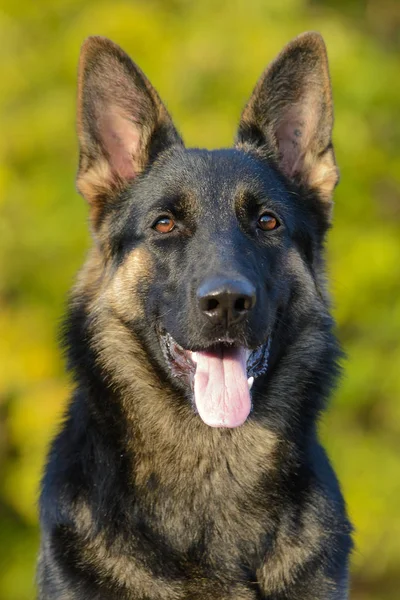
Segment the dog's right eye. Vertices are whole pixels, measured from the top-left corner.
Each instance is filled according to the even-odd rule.
[[[175,222],[171,217],[167,216],[164,216],[160,218],[153,224],[153,229],[154,229],[159,233],[165,234],[171,232],[175,227]]]
[[[257,224],[260,229],[264,231],[272,231],[276,229],[280,226],[280,224],[277,218],[272,214],[268,212],[264,212],[260,217]]]

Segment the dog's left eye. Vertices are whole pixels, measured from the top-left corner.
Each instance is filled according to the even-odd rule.
[[[261,230],[266,231],[271,231],[277,229],[280,225],[279,221],[278,220],[275,216],[270,213],[265,213],[260,216],[258,220],[257,225]]]
[[[153,229],[154,229],[158,232],[163,234],[171,232],[175,227],[175,222],[171,217],[166,216],[159,218],[153,225]]]

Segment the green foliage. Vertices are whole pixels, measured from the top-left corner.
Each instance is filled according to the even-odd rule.
[[[340,336],[348,356],[342,385],[320,427],[342,483],[356,530],[356,548],[353,561],[354,600],[395,600],[400,586],[400,461],[399,457],[400,417],[400,133],[398,114],[400,103],[399,6],[396,0],[343,2],[295,0],[201,0],[152,0],[134,1],[66,0],[30,2],[23,0],[4,5],[0,10],[1,65],[0,262],[0,600],[27,600],[34,596],[33,576],[37,546],[37,490],[47,445],[61,417],[69,388],[55,339],[65,297],[89,243],[86,205],[73,189],[76,166],[75,109],[76,66],[81,43],[88,34],[104,34],[119,43],[146,72],[167,103],[189,145],[208,146],[230,145],[239,113],[264,66],[290,38],[305,30],[316,29],[322,32],[328,45],[336,110],[335,145],[343,179],[336,193],[335,221],[328,245],[329,266]]]

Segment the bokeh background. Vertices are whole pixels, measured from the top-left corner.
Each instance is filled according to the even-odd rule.
[[[239,114],[261,71],[289,39],[307,29],[321,30],[328,45],[336,111],[335,142],[342,180],[337,190],[334,223],[328,245],[329,267],[339,335],[348,355],[344,379],[320,428],[342,483],[356,530],[351,599],[358,600],[394,600],[400,598],[400,54],[400,2],[396,0],[152,0],[124,2],[117,0],[9,0],[0,2],[0,388],[0,600],[26,600],[34,598],[34,567],[38,543],[37,491],[47,445],[59,422],[70,388],[57,343],[57,330],[68,289],[90,243],[86,225],[88,209],[73,187],[78,155],[75,130],[76,69],[81,42],[89,34],[107,35],[126,49],[146,72],[174,116],[188,144],[207,148],[231,144]]]

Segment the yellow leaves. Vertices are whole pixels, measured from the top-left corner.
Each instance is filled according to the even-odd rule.
[[[0,315],[0,329],[2,333],[0,340],[0,405],[3,404],[7,417],[4,443],[11,455],[5,465],[0,492],[4,500],[26,521],[32,523],[37,523],[37,503],[38,483],[40,479],[47,445],[64,408],[68,390],[65,377],[60,378],[61,361],[54,339],[54,326],[46,319],[43,309],[37,310],[33,306],[17,310],[4,307]]]
[[[29,310],[8,310],[4,306],[0,316],[0,328],[2,332],[0,343],[0,391],[4,393],[18,393],[31,385],[51,378],[61,371],[61,359],[55,341],[55,324],[48,322],[41,311],[35,311],[33,307]]]
[[[397,231],[393,231],[383,223],[373,221],[363,229],[353,223],[351,228],[344,228],[340,231],[336,230],[335,235],[335,247],[331,255],[330,269],[332,276],[334,296],[338,298],[336,305],[336,315],[340,324],[348,322],[352,319],[357,322],[361,311],[364,318],[371,314],[377,316],[377,308],[382,309],[381,302],[387,303],[392,293],[392,306],[396,306],[396,294],[400,286],[400,245]],[[379,319],[381,324],[385,319],[384,313]],[[346,257],[345,263],[342,256]]]
[[[355,525],[355,541],[356,547],[353,561],[355,570],[362,570],[366,573],[368,580],[383,576],[386,569],[395,567],[400,550],[400,515],[398,509],[398,499],[400,492],[400,479],[396,475],[398,471],[398,459],[395,438],[388,445],[382,434],[360,432],[341,423],[340,435],[329,433],[329,428],[333,425],[329,417],[325,420],[324,430],[330,452],[335,457],[334,464],[339,473],[350,515]],[[390,546],[390,552],[386,549]]]
[[[37,523],[37,505],[38,483],[40,479],[48,443],[55,432],[55,428],[61,417],[68,392],[66,377],[60,377],[61,365],[59,354],[54,342],[54,328],[46,319],[42,311],[32,308],[25,310],[10,310],[3,307],[0,317],[0,329],[2,333],[0,340],[0,405],[3,404],[7,417],[4,443],[11,455],[5,465],[0,490],[3,499],[28,523]]]
[[[3,484],[3,496],[17,512],[21,514],[28,522],[37,523],[37,508],[38,486],[42,473],[45,454],[48,448],[48,444],[55,433],[64,411],[68,388],[65,382],[47,380],[40,384],[32,385],[27,389],[9,406],[9,417],[8,444],[17,450],[16,455],[8,462]]]

